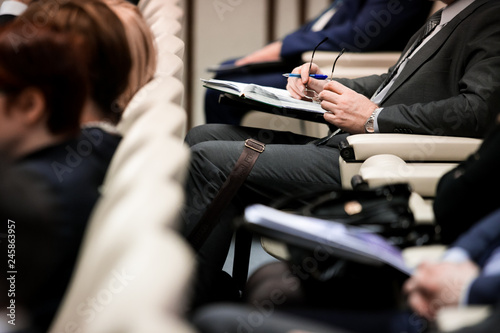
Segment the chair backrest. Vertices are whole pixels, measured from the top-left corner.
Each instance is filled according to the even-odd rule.
[[[120,144],[111,162],[103,187],[102,195],[91,216],[73,278],[60,311],[51,329],[57,333],[70,324],[79,328],[84,332],[106,332],[99,323],[106,323],[105,327],[113,324],[111,318],[115,320],[114,328],[126,328],[126,332],[141,331],[139,324],[143,319],[134,314],[139,303],[153,312],[146,316],[160,315],[161,309],[173,309],[186,298],[186,289],[193,266],[193,256],[187,246],[174,231],[178,226],[184,196],[183,185],[189,157],[188,149],[177,135],[171,135],[172,129],[163,105],[154,104],[158,106],[146,112],[136,121]],[[90,296],[100,301],[102,310],[82,312]],[[172,103],[171,108],[181,108]],[[176,267],[173,275],[171,267]],[[116,293],[112,288],[120,288]]]
[[[184,89],[182,82],[177,78],[166,76],[159,76],[139,90],[134,96],[127,106],[118,125],[118,131],[124,136],[139,117],[152,108],[157,104],[166,108],[162,111],[169,114],[168,122],[172,125],[177,126],[175,131],[171,132],[180,138],[184,138],[185,132],[186,114],[184,110],[178,107],[173,107],[172,104],[181,106]]]
[[[156,75],[167,76],[173,76],[182,81],[183,69],[183,63],[182,59],[184,50],[184,42],[180,39],[182,32],[181,20],[183,15],[182,9],[178,6],[177,1],[149,0],[144,2],[140,1],[138,6],[145,20],[152,30],[154,37],[158,55],[157,59],[158,61]]]
[[[189,159],[189,150],[183,143],[186,127],[186,112],[181,106],[184,89],[181,80],[183,64],[181,59],[184,48],[183,41],[176,37],[180,32],[178,1],[158,0],[141,0],[138,4],[154,33],[158,51],[159,67],[154,79],[137,92],[127,107],[118,128],[123,137],[111,161],[102,188],[102,194],[92,214],[86,231],[70,285],[49,332],[77,331],[82,332],[194,332],[181,319],[189,297],[188,287],[194,264],[194,255],[188,245],[176,232],[180,219],[180,211],[184,198],[184,182]],[[172,15],[157,15],[169,11]]]

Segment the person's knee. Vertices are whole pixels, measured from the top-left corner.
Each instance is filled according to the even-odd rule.
[[[185,138],[185,142],[191,147],[192,147],[199,143],[216,139],[215,135],[219,130],[219,124],[206,124],[200,125],[192,128],[188,132]]]
[[[214,164],[212,161],[213,151],[217,150],[215,142],[207,141],[203,141],[199,142],[195,142],[190,148],[191,152],[191,160],[190,167],[192,171],[198,171],[203,174],[205,174],[213,168],[209,167]],[[209,175],[206,176],[209,177]]]

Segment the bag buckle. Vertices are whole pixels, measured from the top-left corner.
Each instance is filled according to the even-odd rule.
[[[262,143],[253,139],[247,139],[245,142],[245,147],[249,148],[259,153],[262,153],[265,149],[265,144]]]

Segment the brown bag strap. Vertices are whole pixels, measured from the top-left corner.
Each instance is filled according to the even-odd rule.
[[[207,238],[215,227],[222,212],[227,206],[235,195],[251,171],[258,157],[265,149],[265,144],[253,139],[249,139],[245,141],[245,146],[243,151],[230,174],[196,226],[188,236],[188,240],[196,251],[200,249]]]

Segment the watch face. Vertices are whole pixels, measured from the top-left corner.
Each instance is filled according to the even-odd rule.
[[[373,133],[374,131],[374,117],[370,117],[365,124],[365,131],[368,133]]]

